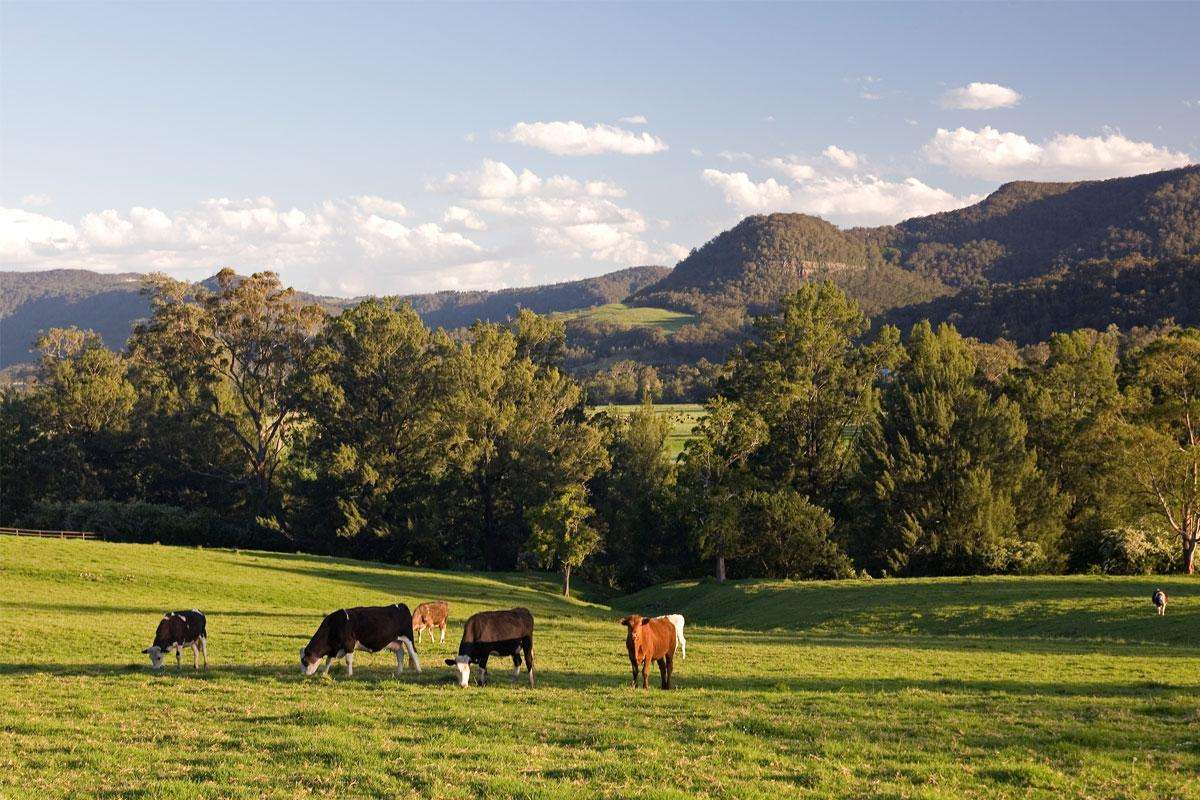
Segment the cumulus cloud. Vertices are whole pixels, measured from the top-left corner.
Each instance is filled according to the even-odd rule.
[[[505,133],[499,134],[502,140],[537,148],[557,155],[576,156],[609,153],[628,155],[647,155],[665,151],[669,148],[663,140],[646,132],[638,133],[607,124],[597,124],[589,127],[574,121],[555,121],[551,122],[518,123]]]
[[[84,214],[77,224],[18,209],[0,209],[0,258],[14,266],[35,269],[70,266],[104,270],[159,270],[186,275],[205,274],[230,264],[243,271],[270,269],[280,272],[288,279],[305,278],[304,285],[319,291],[348,291],[361,284],[383,292],[412,287],[403,281],[382,283],[379,276],[405,271],[417,276],[420,271],[479,260],[485,248],[462,234],[432,222],[408,225],[395,219],[404,205],[370,196],[328,201],[306,210],[279,208],[271,198],[214,198],[174,213],[138,206],[124,212],[109,208]]]
[[[960,174],[989,179],[1076,179],[1121,177],[1187,165],[1190,155],[1146,142],[1131,140],[1118,133],[1087,137],[1074,134],[1058,134],[1038,144],[1015,132],[1002,132],[988,125],[977,131],[962,127],[953,130],[939,129],[922,150],[929,162],[946,166]]]
[[[540,176],[526,168],[519,172],[503,162],[485,160],[478,169],[448,174],[428,185],[429,190],[454,193],[458,198],[456,206],[476,214],[493,231],[499,226],[515,231],[518,240],[513,246],[531,251],[550,252],[572,259],[589,259],[625,264],[672,260],[679,246],[647,239],[648,224],[640,212],[614,202],[627,194],[623,188],[609,181],[594,179],[579,179],[568,175]]]
[[[647,118],[643,115],[634,115],[619,118],[619,122],[636,125],[643,125],[648,124]]]
[[[841,224],[866,225],[890,223],[911,217],[949,210],[976,202],[981,199],[979,195],[957,196],[945,190],[930,186],[913,177],[897,180],[889,180],[873,175],[826,175],[804,172],[790,184],[779,183],[773,178],[755,182],[746,172],[729,173],[708,169],[701,174],[705,182],[722,190],[726,203],[743,212],[797,211],[821,216]]]
[[[21,198],[20,202],[22,206],[31,207],[44,207],[50,205],[53,201],[52,197],[46,194],[27,194]]]
[[[841,168],[849,170],[855,169],[859,166],[860,160],[860,156],[852,151],[843,149],[831,144],[822,153],[825,157]]]
[[[703,181],[722,190],[726,202],[742,210],[757,211],[778,210],[787,205],[791,198],[791,193],[787,186],[781,184],[773,178],[758,182],[753,181],[746,172],[729,173],[714,169],[705,169],[702,173]]]
[[[778,157],[763,160],[764,164],[796,181],[802,181],[815,177],[816,171],[811,165],[801,161],[794,156]]]
[[[973,82],[963,86],[949,90],[942,95],[941,104],[946,108],[973,110],[986,110],[1016,106],[1022,98],[1021,94],[1014,90],[999,84],[982,82]]]
[[[443,215],[443,223],[460,226],[470,230],[480,231],[488,229],[486,223],[474,210],[458,206],[450,206]]]

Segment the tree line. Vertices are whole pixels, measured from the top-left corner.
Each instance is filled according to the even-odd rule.
[[[242,279],[226,270],[211,291],[157,277],[150,319],[138,325],[123,352],[111,351],[91,332],[57,328],[43,335],[38,380],[0,395],[0,516],[6,524],[100,530],[136,541],[295,549],[434,567],[559,570],[567,592],[573,574],[623,589],[699,574],[803,578],[1069,571],[1192,571],[1200,526],[1200,331],[1166,326],[1134,335],[1081,329],[1031,347],[967,340],[950,325],[873,329],[857,304],[832,283],[805,284],[754,323],[754,335],[713,373],[715,392],[694,437],[676,461],[665,455],[670,423],[648,403],[633,413],[594,410],[583,387],[563,369],[567,342],[562,322],[523,311],[506,324],[480,323],[452,334],[428,328],[405,302],[369,299],[332,316],[297,297],[268,272]]]

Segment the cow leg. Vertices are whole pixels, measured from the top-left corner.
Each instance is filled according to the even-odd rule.
[[[198,662],[199,658],[198,643],[194,641],[191,646],[193,654],[193,663],[194,669],[200,668]]]
[[[446,627],[447,627],[445,622],[443,622],[440,627],[440,635],[439,644],[445,643],[444,642],[446,631]]]
[[[175,646],[175,651],[177,662],[177,669],[181,667],[181,659],[182,647],[178,645]]]
[[[200,648],[203,658],[203,664],[206,669],[207,667],[207,660],[206,637],[199,637],[199,644]]]
[[[648,678],[650,666],[650,659],[648,658],[641,663],[642,669],[641,673],[642,679],[642,689],[648,689]]]
[[[422,671],[418,656],[411,640],[408,637],[402,636],[398,640],[408,655],[415,672],[419,674]]]
[[[350,650],[345,653],[344,658],[347,670],[347,677],[353,677],[353,667],[354,651]]]
[[[331,665],[331,656],[326,656],[322,674],[323,677],[328,675]]]
[[[665,667],[663,671],[663,677],[664,683],[663,688],[668,690],[672,688],[671,681],[673,674],[673,653],[668,653],[663,660]]]
[[[534,663],[532,638],[525,642],[522,645],[530,687],[533,688],[535,684],[534,671]]]
[[[515,683],[519,675],[521,663],[521,657],[519,651],[515,651],[512,655],[513,665],[513,670],[510,683]]]
[[[682,634],[681,630],[679,637],[679,642],[681,653],[682,658],[686,659],[686,640]]]

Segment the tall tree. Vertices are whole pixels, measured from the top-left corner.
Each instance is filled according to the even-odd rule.
[[[133,355],[173,387],[180,397],[192,399],[199,413],[225,432],[240,453],[243,467],[230,479],[245,489],[245,506],[256,515],[270,515],[277,500],[277,474],[287,442],[301,416],[301,387],[308,373],[316,335],[325,317],[321,307],[303,303],[292,289],[282,287],[276,274],[264,271],[243,279],[227,268],[216,275],[216,290],[197,289],[161,276],[154,281],[153,318],[136,328],[131,342]]]
[[[422,514],[446,468],[439,398],[451,345],[444,337],[432,335],[409,305],[386,299],[370,299],[330,319],[318,341],[308,379],[305,404],[311,420],[296,464],[298,494],[293,525],[296,535],[329,530],[339,537],[369,536],[387,539],[393,554],[410,562],[427,563],[439,548],[413,545]]]
[[[870,324],[855,302],[833,283],[808,283],[781,301],[779,313],[755,320],[755,339],[731,361],[732,371],[721,392],[763,418],[770,432],[767,440],[756,453],[755,462],[761,476],[771,484],[787,486],[818,505],[832,507],[840,500],[858,467],[860,436],[878,413],[878,383],[885,372],[894,367],[902,353],[897,330],[885,326],[871,342],[861,341]]]
[[[1152,341],[1134,356],[1132,384],[1128,393],[1130,407],[1126,422],[1117,428],[1117,442],[1123,453],[1125,484],[1142,502],[1144,507],[1164,519],[1178,538],[1184,571],[1194,574],[1196,549],[1200,541],[1200,330],[1188,329],[1169,333]]]
[[[586,488],[579,484],[572,484],[555,493],[545,502],[527,512],[530,529],[528,548],[544,567],[560,569],[563,580],[563,595],[569,597],[572,571],[597,550],[601,542],[600,535],[589,522],[593,512],[587,501]]]
[[[864,474],[873,488],[875,516],[866,530],[873,543],[878,566],[903,574],[956,574],[1044,567],[1046,557],[1054,552],[1061,529],[1065,503],[1037,466],[1035,454],[1025,446],[1026,428],[1017,406],[1005,397],[993,397],[983,388],[970,347],[952,327],[943,325],[935,332],[926,321],[915,326],[907,341],[908,361],[884,394],[883,423],[873,434],[871,459]]]
[[[742,525],[741,508],[744,496],[755,488],[756,482],[749,468],[749,460],[767,441],[769,433],[766,423],[755,413],[730,400],[718,397],[708,405],[706,415],[696,428],[696,438],[688,442],[681,459],[679,481],[681,503],[694,534],[695,544],[702,557],[714,559],[716,580],[723,582],[727,574],[727,560],[743,554],[749,550],[749,531]]]

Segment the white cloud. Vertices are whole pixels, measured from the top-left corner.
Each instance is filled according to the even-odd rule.
[[[474,132],[469,132],[463,136],[463,141],[467,143],[474,143],[477,139],[477,134]]]
[[[77,237],[77,231],[73,225],[47,216],[19,209],[0,208],[0,258],[12,265],[34,263],[40,258],[71,250]]]
[[[386,217],[395,218],[402,218],[408,216],[408,210],[402,203],[385,199],[381,197],[364,195],[354,198],[361,209]]]
[[[638,133],[607,124],[597,124],[590,127],[574,121],[555,121],[551,122],[517,123],[507,132],[499,135],[502,140],[538,148],[557,155],[569,155],[573,156],[612,153],[627,155],[646,155],[662,152],[668,149],[665,142],[647,132]]]
[[[724,150],[718,153],[717,157],[729,162],[740,161],[750,161],[754,160],[754,156],[748,152]]]
[[[949,90],[942,95],[941,102],[942,106],[947,108],[971,110],[986,110],[1016,106],[1022,98],[1021,94],[1010,88],[995,83],[973,82],[967,85]]]
[[[1016,133],[999,131],[988,126],[976,131],[961,127],[955,130],[939,129],[923,149],[929,162],[946,166],[960,174],[989,179],[1079,179],[1127,176],[1187,165],[1191,159],[1188,155],[1146,142],[1133,141],[1114,131],[1100,136],[1086,137],[1075,134],[1057,134],[1039,145]]]
[[[621,117],[618,121],[623,123],[635,125],[643,125],[648,124],[647,118],[643,115],[632,115],[634,116]]]
[[[838,166],[844,169],[851,170],[855,169],[859,166],[860,160],[860,156],[852,151],[843,149],[831,144],[823,151],[823,155]]]
[[[703,157],[703,151],[699,148],[692,147],[689,152],[692,156],[697,157]]]
[[[703,180],[709,184],[722,190],[727,203],[743,210],[761,211],[778,210],[791,200],[791,192],[787,187],[770,178],[760,182],[753,181],[746,172],[727,173],[714,169],[705,169],[702,173]]]
[[[914,216],[936,213],[968,205],[981,199],[978,195],[956,196],[947,191],[930,186],[915,178],[892,181],[872,175],[812,175],[796,180],[793,185],[781,184],[771,178],[756,183],[745,172],[726,173],[710,169],[701,174],[706,182],[722,190],[727,203],[743,212],[797,211],[821,216],[840,224],[867,225],[891,223]]]
[[[470,230],[480,231],[488,229],[486,223],[474,210],[458,206],[449,206],[443,216],[443,222],[450,225],[457,225]]]
[[[29,194],[22,197],[20,201],[21,205],[28,207],[44,207],[50,205],[53,201],[52,197],[46,194]]]
[[[270,197],[240,199],[214,198],[175,213],[138,206],[126,212],[110,209],[85,213],[77,225],[17,209],[0,209],[0,256],[8,263],[26,268],[80,267],[101,270],[161,270],[195,278],[229,265],[243,271],[272,269],[317,291],[347,291],[360,284],[381,292],[413,287],[394,273],[417,275],[419,271],[478,260],[485,248],[460,233],[451,231],[432,221],[408,226],[393,217],[402,204],[371,197],[327,201],[307,210],[278,208]]]
[[[812,166],[799,160],[794,156],[789,156],[785,158],[779,157],[764,160],[763,164],[770,167],[796,181],[801,181],[809,179],[815,176],[816,172]]]

